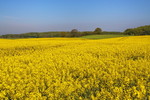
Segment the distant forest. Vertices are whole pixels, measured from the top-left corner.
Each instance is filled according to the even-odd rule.
[[[139,27],[135,28],[127,29],[124,31],[124,34],[129,35],[150,35],[150,25],[146,25],[144,26]]]
[[[74,29],[69,32],[34,32],[19,34],[11,34],[1,35],[0,38],[40,38],[55,37],[79,37],[89,35],[105,35],[109,34],[116,35],[124,35],[122,34],[127,35],[150,35],[150,25],[145,25],[147,26],[143,26],[135,28],[127,29],[123,32],[110,32],[102,31],[102,29],[101,28],[97,28],[93,31],[88,31],[80,32],[76,29]]]

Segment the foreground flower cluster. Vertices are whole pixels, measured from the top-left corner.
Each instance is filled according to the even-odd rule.
[[[96,40],[79,39],[71,38],[73,39],[61,38],[21,39],[12,40],[0,39],[0,100],[40,100],[134,100],[146,100],[150,99],[150,36],[137,36],[135,37],[123,37],[110,39]]]

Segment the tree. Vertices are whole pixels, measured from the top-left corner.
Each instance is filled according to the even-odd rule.
[[[72,28],[71,33],[78,33],[78,30],[77,29],[73,29]]]
[[[134,33],[135,33],[133,29],[127,29],[124,31],[125,35],[134,35]]]
[[[94,31],[95,34],[101,34],[102,30],[101,28],[96,28]]]
[[[71,32],[70,32],[72,37],[78,36],[78,30],[76,29],[72,29]]]

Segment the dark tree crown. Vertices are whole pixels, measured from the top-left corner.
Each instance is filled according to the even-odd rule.
[[[77,29],[73,29],[72,28],[71,33],[77,33],[79,31]]]
[[[93,31],[96,33],[100,34],[102,31],[102,29],[101,28],[97,28]]]

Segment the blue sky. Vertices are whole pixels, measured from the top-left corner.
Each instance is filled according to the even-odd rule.
[[[74,28],[79,30],[80,31],[92,31],[97,27],[99,27],[103,29],[101,30],[108,31],[123,31],[128,28],[132,28],[144,25],[150,25],[150,0],[0,0],[0,34],[9,34],[31,32],[57,31],[69,31]]]

